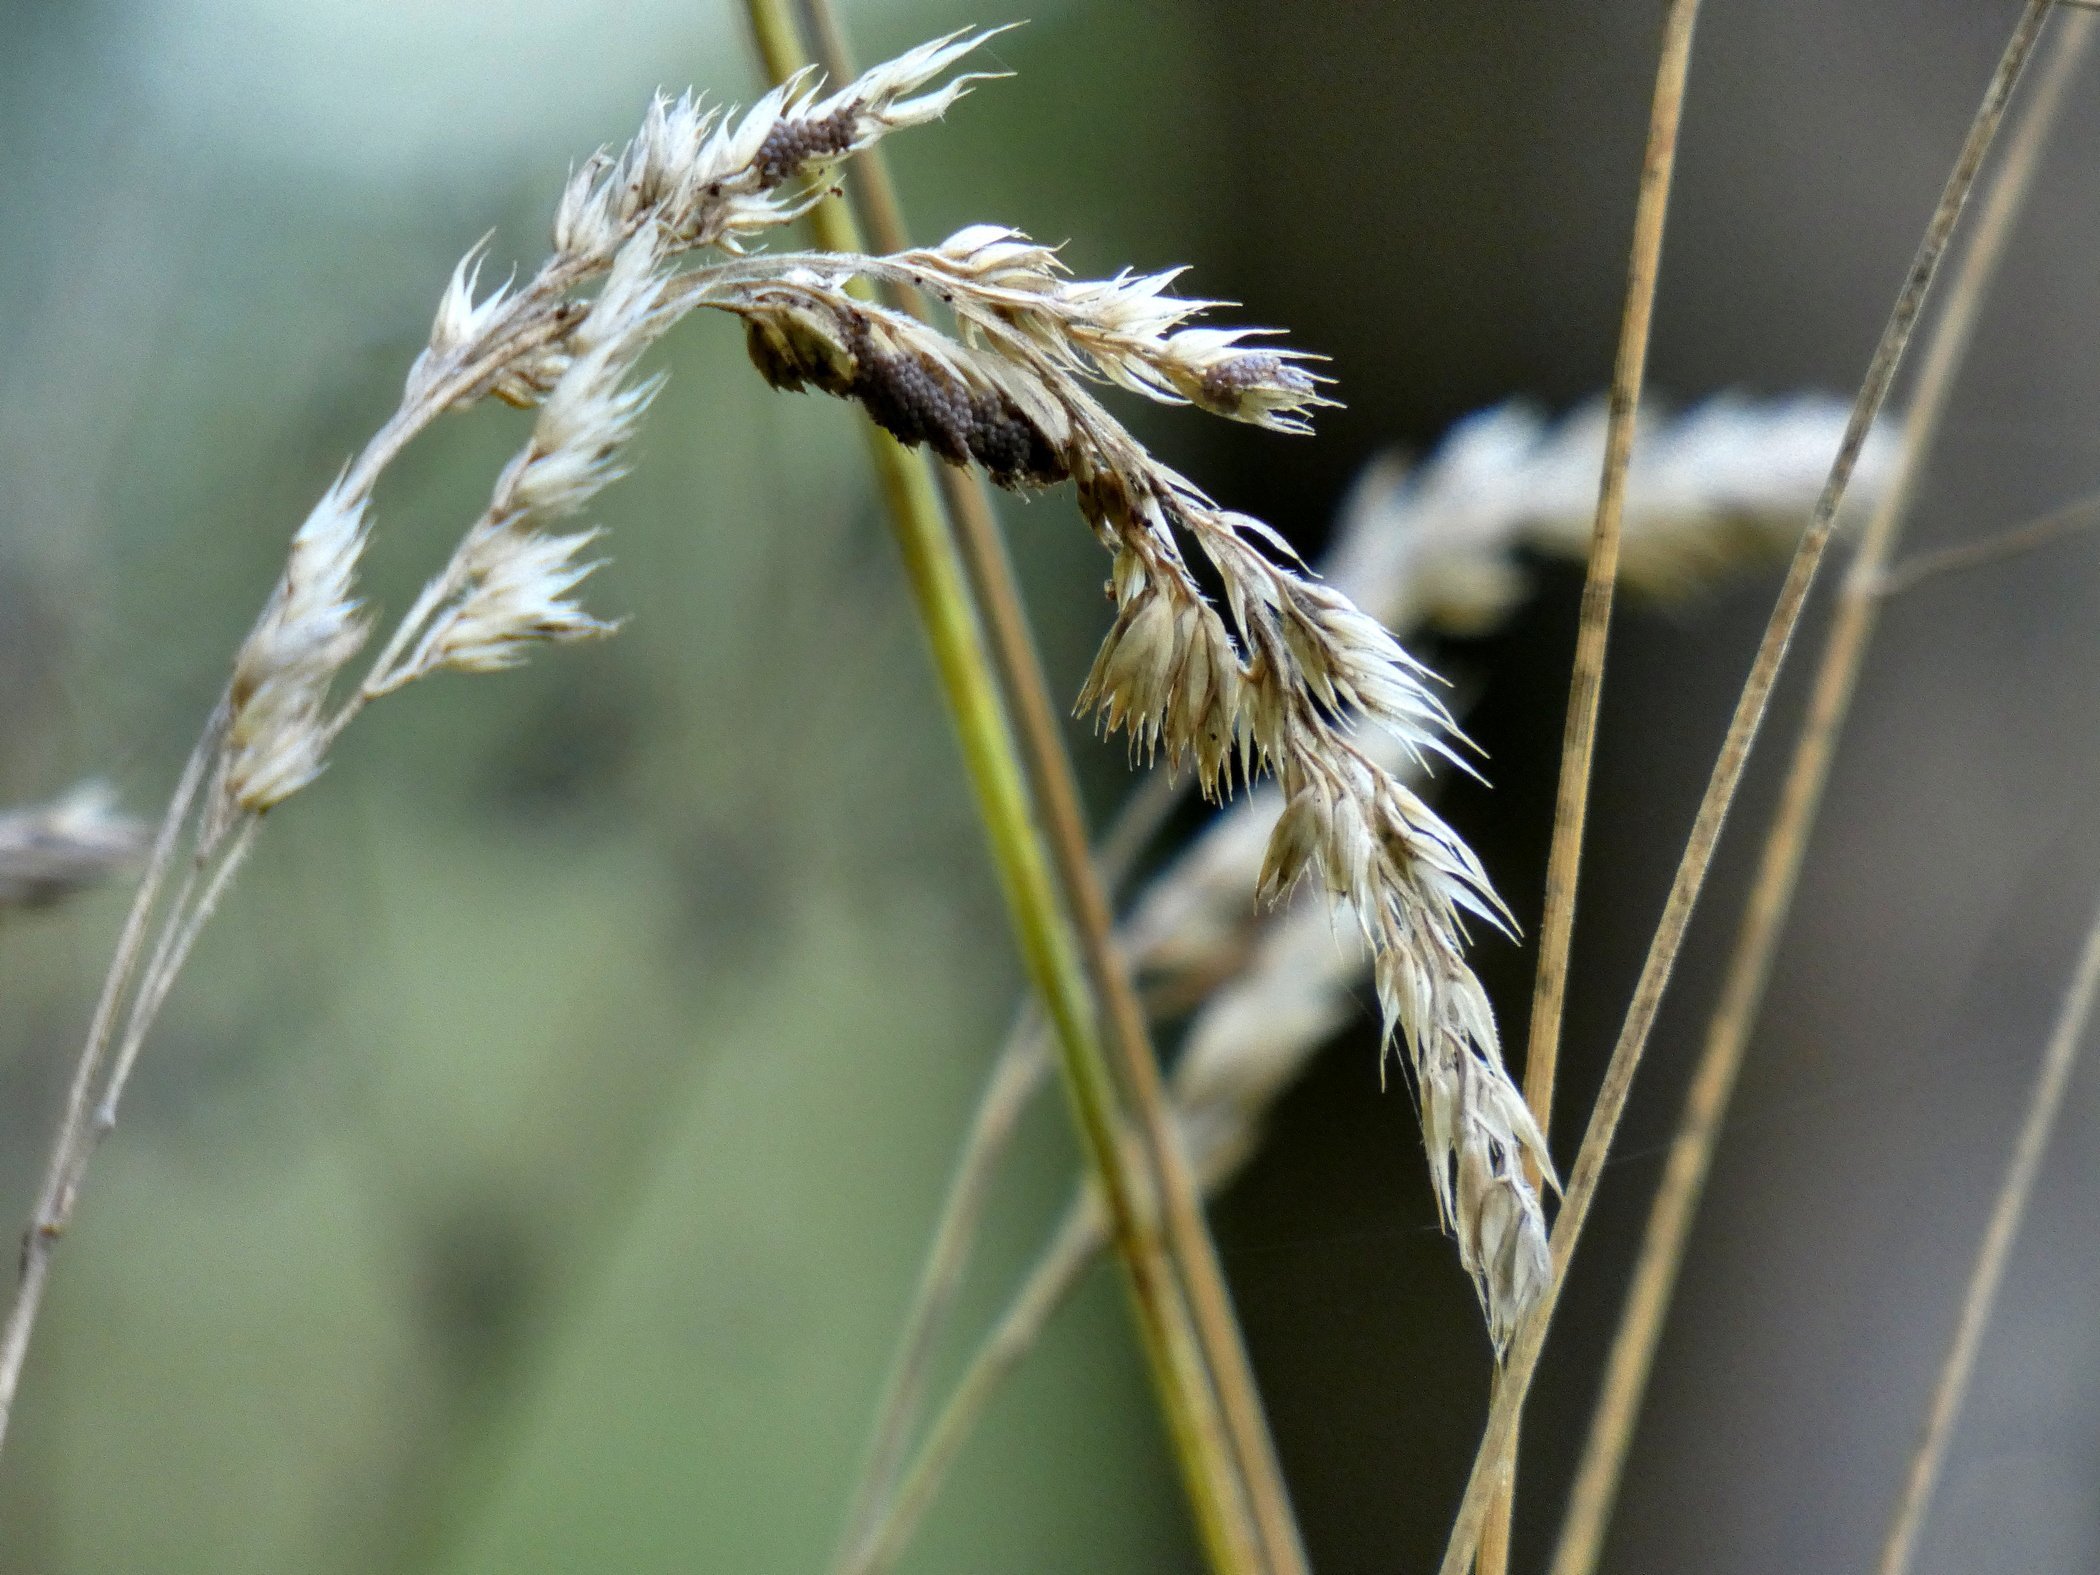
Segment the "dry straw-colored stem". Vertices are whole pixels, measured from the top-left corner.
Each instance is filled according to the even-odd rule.
[[[2072,981],[2064,997],[2033,1087],[2016,1144],[1994,1201],[1990,1219],[1966,1287],[1959,1319],[1934,1387],[1927,1420],[1887,1533],[1877,1568],[1879,1575],[1906,1575],[1973,1377],[1980,1347],[2055,1124],[2100,991],[2100,910],[2094,911]]]
[[[1663,41],[1640,183],[1626,301],[1608,408],[1606,452],[1581,608],[1547,874],[1524,1081],[1525,1096],[1543,1128],[1552,1108],[1580,865],[1609,630],[1617,579],[1627,475],[1635,437],[1698,0],[1673,0],[1663,25]]]
[[[1588,1575],[1598,1567],[1605,1532],[1689,1233],[1800,872],[1836,746],[1878,614],[1880,590],[1915,486],[1936,434],[1955,375],[1973,337],[1979,309],[2029,188],[2040,155],[2096,19],[2087,13],[2066,19],[1988,190],[1974,232],[1929,340],[1904,435],[1898,471],[1866,527],[1857,557],[1839,593],[1836,614],[1819,662],[1806,721],[1795,747],[1711,1024],[1651,1211],[1551,1568],[1552,1575]]]
[[[876,1414],[869,1447],[845,1519],[844,1532],[832,1566],[837,1575],[871,1571],[884,1522],[893,1503],[932,1366],[936,1346],[960,1286],[982,1214],[991,1194],[990,1181],[1020,1119],[1049,1069],[1042,1041],[1046,1031],[1038,1013],[1024,1010],[996,1058],[957,1160],[928,1252],[909,1305]]]
[[[92,1120],[103,1073],[128,991],[147,944],[149,929],[193,803],[211,759],[211,730],[189,759],[160,826],[94,1012],[84,1048],[76,1066],[30,1224],[24,1235],[16,1294],[0,1336],[0,1443],[4,1443],[33,1331],[42,1306],[56,1245],[70,1224],[93,1135]]]
[[[1048,684],[986,488],[976,473],[942,466],[940,476],[958,546],[979,602],[1041,818],[1085,964],[1117,1055],[1164,1213],[1168,1249],[1181,1278],[1261,1540],[1265,1564],[1277,1575],[1302,1575],[1306,1558],[1196,1182],[1167,1101],[1143,1008],[1114,935],[1114,917],[1089,845],[1078,788]],[[908,250],[912,242],[880,147],[863,156],[850,189],[877,250],[894,255]],[[805,0],[820,64],[834,81],[852,80],[856,68],[830,0]],[[907,293],[904,304],[926,319],[924,300]]]
[[[2015,87],[2045,23],[2054,0],[2030,0],[2018,18],[1930,221],[1859,391],[1843,443],[1788,571],[1729,725],[1604,1076],[1551,1239],[1551,1275],[1538,1304],[1519,1328],[1512,1343],[1441,1568],[1442,1575],[1465,1575],[1475,1555],[1482,1523],[1545,1342],[1547,1330],[1693,910],[1719,838],[1861,449],[1885,400],[1945,251]]]
[[[1090,1163],[1102,1187],[1125,1264],[1147,1354],[1203,1543],[1214,1568],[1221,1572],[1262,1570],[1261,1544],[1203,1349],[1154,1218],[1153,1203],[1119,1139],[1124,1120],[1081,947],[1051,874],[1055,858],[1028,802],[1020,749],[996,681],[997,670],[965,568],[924,460],[870,427],[871,450],[990,840],[1027,966],[1058,1038],[1065,1080]],[[747,9],[768,73],[778,83],[809,63],[797,21],[785,0],[749,0]],[[821,247],[846,254],[862,251],[850,213],[831,201],[809,214]]]
[[[992,1397],[1035,1344],[1048,1320],[1097,1257],[1101,1227],[1097,1203],[1088,1195],[1072,1207],[987,1339],[981,1343],[936,1416],[893,1493],[870,1526],[859,1558],[849,1567],[854,1575],[886,1575],[894,1566]]]
[[[1577,893],[1610,622],[1617,581],[1627,477],[1637,425],[1698,0],[1673,0],[1665,19],[1636,209],[1626,300],[1609,401],[1605,457],[1580,613],[1547,873],[1523,1091],[1540,1129],[1549,1135]],[[1516,1434],[1514,1429],[1478,1556],[1479,1575],[1504,1575],[1508,1567],[1516,1465]]]
[[[1990,536],[1914,556],[1886,568],[1870,587],[1872,594],[1884,599],[1899,595],[1944,576],[1961,573],[2002,562],[2100,526],[2100,494],[2090,494],[2063,507]]]

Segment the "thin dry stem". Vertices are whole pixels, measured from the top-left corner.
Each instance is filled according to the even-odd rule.
[[[964,1445],[996,1392],[1035,1344],[1050,1317],[1097,1257],[1105,1228],[1096,1196],[1089,1192],[1077,1199],[988,1338],[980,1344],[940,1411],[882,1514],[873,1522],[856,1558],[840,1567],[839,1575],[885,1575],[896,1563]]]
[[[1607,448],[1581,608],[1539,936],[1539,953],[1523,1087],[1541,1129],[1548,1128],[1553,1097],[1579,870],[1620,545],[1627,476],[1636,428],[1698,0],[1673,0],[1663,25],[1663,40],[1635,221],[1628,290],[1608,408]]]
[[[1983,1338],[2054,1127],[2100,991],[2100,910],[2096,910],[2086,934],[2074,976],[2060,1007],[2009,1162],[1994,1201],[1990,1219],[1966,1287],[1957,1326],[1936,1381],[1926,1423],[1888,1529],[1877,1568],[1879,1575],[1906,1575],[1970,1385]]]
[[[192,885],[187,879],[177,909],[183,916],[180,925],[169,928],[135,1000],[130,1022],[114,1058],[102,1097],[96,1105],[93,1130],[98,1141],[115,1127],[122,1097],[148,1034],[192,950],[252,847],[259,821],[251,817],[241,822],[212,860],[210,874]]]
[[[32,1217],[23,1239],[17,1292],[0,1335],[0,1442],[4,1444],[31,1338],[41,1307],[56,1244],[69,1226],[79,1191],[80,1172],[75,1161],[90,1143],[90,1111],[121,1008],[147,941],[149,926],[192,805],[211,762],[214,729],[209,727],[185,766],[159,828],[95,1007],[83,1051],[76,1065]]]
[[[994,1181],[1021,1115],[1052,1071],[1048,1031],[1037,1012],[1023,1011],[1004,1040],[974,1108],[899,1335],[833,1567],[841,1575],[882,1535],[880,1530],[895,1503],[897,1483],[920,1411],[931,1354],[945,1328]],[[1103,881],[1119,885],[1176,800],[1169,777],[1155,776],[1131,794],[1093,856]],[[1102,1221],[1085,1263],[1107,1243]],[[1058,1287],[1047,1294],[1052,1308],[1066,1291]]]
[[[2017,557],[2100,525],[2100,494],[2090,494],[2066,506],[1984,538],[1917,555],[1886,568],[1871,586],[1872,594],[1887,600],[1947,575],[1962,573]]]
[[[1539,1301],[1514,1338],[1440,1570],[1443,1575],[1465,1575],[1474,1557],[1481,1526],[1542,1351],[1548,1327],[1691,915],[1821,558],[1855,463],[1889,390],[1959,217],[2015,87],[2045,23],[2054,0],[2031,0],[2023,9],[1967,135],[1867,371],[1844,441],[1791,565],[1739,698],[1603,1079],[1551,1239],[1551,1272]]]
[[[1986,196],[1975,230],[1929,340],[1895,475],[1866,528],[1857,557],[1843,585],[1815,677],[1807,715],[1798,738],[1658,1192],[1653,1203],[1551,1567],[1552,1575],[1589,1575],[1595,1568],[1686,1243],[1796,885],[1831,764],[1878,613],[1877,593],[1980,310],[2070,82],[2092,35],[2093,15],[2067,17]]]
[[[840,1575],[863,1566],[858,1562],[893,1499],[931,1370],[934,1351],[966,1269],[979,1220],[990,1199],[990,1184],[1017,1124],[1049,1070],[1047,1031],[1038,1011],[1024,1010],[1003,1044],[975,1107],[903,1325],[878,1407],[870,1444],[850,1501],[843,1534],[831,1568]]]
[[[1617,581],[1626,485],[1642,390],[1698,0],[1673,0],[1665,19],[1635,217],[1627,294],[1609,401],[1606,453],[1580,613],[1548,865],[1523,1090],[1538,1127],[1549,1136],[1579,875],[1613,600]],[[1508,1567],[1517,1452],[1514,1426],[1494,1503],[1490,1508],[1477,1563],[1480,1575],[1504,1575]]]

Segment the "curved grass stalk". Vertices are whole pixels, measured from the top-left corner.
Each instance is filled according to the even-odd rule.
[[[595,565],[578,557],[598,533],[555,534],[549,526],[583,509],[619,472],[619,460],[660,381],[633,377],[644,352],[706,293],[705,267],[682,276],[688,293],[673,297],[677,260],[699,251],[738,253],[754,237],[792,221],[822,196],[827,170],[894,130],[935,119],[970,86],[966,77],[923,92],[986,36],[950,35],[896,58],[821,102],[812,93],[775,93],[739,118],[661,95],[621,156],[597,155],[572,176],[557,211],[553,252],[527,282],[476,298],[478,246],[457,267],[393,413],[353,457],[292,537],[282,573],[244,641],[166,812],[77,1061],[23,1250],[21,1278],[0,1334],[0,1438],[4,1436],[58,1241],[70,1224],[89,1162],[115,1119],[122,1093],[161,1007],[267,814],[316,780],[341,732],[374,700],[443,669],[480,673],[515,665],[532,645],[598,638],[613,628],[582,611],[572,594]],[[441,416],[493,396],[538,412],[527,442],[499,476],[489,503],[358,683],[347,678],[373,629],[357,591],[376,482],[407,444]]]
[[[986,1339],[978,1345],[891,1493],[871,1517],[857,1546],[834,1569],[834,1575],[886,1575],[895,1565],[994,1395],[1035,1345],[1049,1319],[1100,1255],[1105,1226],[1096,1198],[1084,1193],[1071,1207]]]

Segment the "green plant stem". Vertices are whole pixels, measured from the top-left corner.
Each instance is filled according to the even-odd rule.
[[[1837,744],[1872,634],[1902,524],[1985,296],[2096,18],[2089,14],[2066,18],[1981,203],[1975,234],[1950,282],[1947,305],[1932,328],[1906,423],[1898,471],[1870,519],[1844,583],[1814,677],[1808,711],[1795,746],[1668,1159],[1650,1211],[1554,1554],[1551,1575],[1590,1575],[1595,1570],[1696,1210],[1795,891]]]
[[[1162,1202],[1167,1246],[1182,1283],[1260,1538],[1264,1562],[1274,1575],[1305,1575],[1308,1564],[1252,1369],[1193,1173],[1166,1094],[1145,1013],[1114,931],[1114,914],[1092,853],[1078,786],[1005,544],[984,485],[973,472],[942,466],[938,471],[958,546],[984,619],[1049,847],[1095,997],[1103,1005],[1107,1038],[1116,1053],[1148,1166]],[[910,247],[909,231],[880,147],[859,158],[851,187],[877,251],[894,254]],[[805,0],[820,65],[834,81],[851,81],[855,66],[830,0]],[[923,319],[929,315],[924,301],[909,296],[904,304]]]
[[[1067,1093],[1126,1268],[1140,1330],[1205,1553],[1219,1575],[1261,1571],[1260,1544],[1204,1355],[1156,1221],[1157,1210],[1119,1138],[1125,1123],[1087,972],[1051,873],[1054,861],[1029,800],[1020,753],[998,688],[993,661],[965,571],[925,461],[870,425],[869,444],[905,567],[957,734],[1026,968],[1057,1038]],[[788,0],[747,0],[747,11],[768,73],[776,83],[802,67],[808,58]],[[862,250],[849,212],[832,200],[809,215],[820,246],[843,253]]]
[[[1128,1272],[1139,1323],[1197,1522],[1214,1569],[1221,1574],[1260,1570],[1255,1533],[1204,1355],[1159,1232],[1154,1204],[1118,1135],[1125,1123],[1086,975],[1058,900],[983,640],[952,543],[940,526],[940,505],[923,462],[871,427],[871,444],[912,586],[946,693],[1027,969],[1058,1040],[1061,1070],[1090,1164],[1109,1202],[1115,1238]]]
[[[1464,1575],[1472,1562],[1484,1517],[1547,1337],[1548,1328],[1691,916],[1812,584],[1861,449],[1882,407],[1959,217],[2054,0],[2027,0],[1961,148],[1863,380],[1839,451],[1791,564],[1758,647],[1702,799],[1596,1100],[1551,1239],[1551,1275],[1540,1301],[1513,1339],[1442,1564],[1441,1575]]]

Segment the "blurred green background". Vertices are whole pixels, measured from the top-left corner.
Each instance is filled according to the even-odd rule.
[[[173,1000],[65,1249],[0,1476],[0,1571],[805,1571],[821,1567],[951,1151],[1018,984],[994,889],[847,409],[765,392],[726,323],[677,334],[632,475],[601,500],[613,558],[587,599],[624,632],[505,675],[422,685],[362,719],[321,783],[280,813]],[[453,261],[493,225],[492,257],[532,266],[569,164],[628,135],[658,84],[748,100],[758,85],[734,7],[691,0],[16,0],[0,17],[0,801],[26,801],[100,774],[147,812],[164,793],[308,505],[391,403]],[[2080,556],[1894,616],[1759,1052],[1634,1470],[1615,1568],[1749,1570],[1855,1564],[1877,1531],[2100,847],[2090,820],[2100,580]],[[1511,392],[1569,404],[1608,375],[1654,41],[1654,6],[1060,2],[992,47],[1015,74],[891,146],[919,234],[995,219],[1063,240],[1081,273],[1194,261],[1192,284],[1334,356],[1348,407],[1308,443],[1133,410],[1166,457],[1313,548],[1358,466]],[[1714,2],[1702,27],[1653,368],[1674,393],[1852,386],[2011,13],[2009,6]],[[1326,1056],[1219,1217],[1225,1253],[1317,1564],[1326,1572],[1416,1569],[1439,1547],[1488,1384],[1476,1309],[1434,1220],[1406,1095],[1380,1097],[1368,1030]],[[1194,1560],[1114,1283],[1102,1275],[997,1408],[916,1548],[913,1570],[1177,1571]],[[1943,1568],[2089,1568],[2100,1544],[2100,1348],[2074,1313],[2100,1285],[2075,1229],[2100,1169],[2100,1118],[2075,1098],[2009,1330],[1948,1487],[1962,1527]],[[1566,1154],[1672,859],[1769,587],[1634,619],[1614,669],[1571,1039]],[[2091,103],[2073,112],[1928,494],[1920,539],[1979,531],[2091,486],[2096,186]],[[1494,792],[1456,788],[1446,802],[1527,924],[1534,920],[1574,603],[1567,576],[1508,634],[1431,654],[1481,686]],[[1724,926],[1686,969],[1540,1394],[1519,1554],[1543,1547]],[[21,1216],[123,900],[113,892],[0,929],[0,1201]],[[381,489],[370,595],[398,609],[476,511],[526,418],[492,410],[441,425]],[[1057,494],[1007,512],[1052,673],[1074,693],[1104,624],[1099,551]],[[965,1316],[983,1314],[1062,1200],[1072,1149],[1048,1103],[1026,1138]],[[899,0],[846,7],[865,59],[996,13]],[[1519,1040],[1529,957],[1489,945],[1482,966]],[[1127,790],[1121,748],[1074,742],[1097,811]]]
[[[589,599],[630,622],[620,637],[492,680],[422,685],[348,736],[322,791],[280,816],[167,1015],[64,1267],[0,1486],[0,1568],[90,1571],[814,1569],[827,1553],[897,1316],[969,1102],[1018,980],[948,734],[846,409],[771,395],[751,373],[733,324],[696,322],[661,357],[672,376],[624,482],[600,511],[617,544]],[[748,100],[757,85],[735,12],[723,6],[258,6],[17,8],[4,53],[9,361],[5,423],[6,792],[101,772],[143,809],[165,786],[313,493],[390,405],[454,258],[493,225],[495,257],[535,261],[568,163],[629,133],[658,83]],[[1054,13],[1000,52],[1027,75],[898,153],[928,234],[989,214],[1047,227],[1083,218],[1088,262],[1161,254],[1197,204],[1168,164],[1095,194],[1054,110],[1080,96],[1132,146],[1172,145],[1190,67],[1184,17]],[[1183,1532],[1111,1285],[1068,1322],[982,1442],[926,1545],[933,1566],[1172,1564]],[[0,1131],[10,1212],[26,1191],[119,902],[115,894],[5,930]],[[527,419],[499,409],[443,425],[383,489],[370,595],[399,609],[476,510]],[[1028,511],[1020,551],[1043,584],[1062,673],[1081,660],[1099,602],[1097,550],[1060,499]],[[1051,1105],[1025,1159],[1007,1271],[1063,1194],[1068,1151]],[[894,50],[967,18],[932,4],[866,18],[868,48]]]

